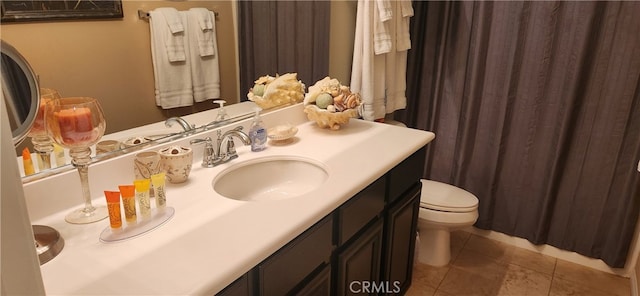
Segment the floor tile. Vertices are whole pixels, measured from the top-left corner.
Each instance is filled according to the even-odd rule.
[[[601,271],[585,267],[581,265],[559,259],[558,258],[554,275],[554,279],[558,278],[575,283],[592,290],[604,291],[613,295],[630,295],[630,283],[629,279],[618,276]]]
[[[556,262],[556,258],[525,249],[521,248],[515,248],[510,263],[517,265],[549,275],[551,275],[554,273]]]
[[[460,253],[456,259],[450,265],[459,269],[467,270],[471,272],[480,273],[486,273],[491,272],[496,273],[501,272],[506,269],[506,265],[501,263],[490,257],[472,250],[465,248]]]
[[[610,293],[589,287],[581,283],[574,282],[564,279],[560,277],[554,277],[552,283],[550,291],[548,296],[562,296],[573,295],[580,296],[584,295],[595,296],[616,296],[616,293]],[[625,295],[631,295],[629,293]]]
[[[629,279],[586,267],[486,238],[461,231],[451,233],[452,258],[450,264],[444,267],[433,267],[418,263],[414,265],[413,281],[407,295],[446,296],[485,295],[489,296],[500,295],[534,295],[555,296],[576,295],[629,296],[631,291]]]
[[[506,264],[511,261],[514,252],[516,247],[501,242],[486,238],[475,235],[471,235],[465,245],[464,250],[471,250],[489,257],[498,262]]]
[[[435,267],[419,263],[414,264],[412,282],[420,282],[420,283],[435,289],[439,287],[446,274],[449,270],[449,266],[441,267]]]
[[[431,287],[422,282],[418,281],[413,281],[412,284],[405,294],[407,296],[434,296],[436,292],[436,288]]]
[[[461,231],[453,231],[450,236],[451,258],[452,262],[455,259],[462,250],[471,235],[469,232]]]
[[[492,296],[497,295],[503,278],[506,273],[506,267],[500,272],[495,272],[497,269],[492,272],[479,273],[471,270],[452,267],[449,271],[438,289],[440,291],[454,295],[481,295]]]
[[[521,296],[530,295],[547,295],[550,289],[552,279],[551,275],[543,273],[519,266],[514,264],[510,264],[504,277],[497,295],[506,295],[504,296],[517,295]]]

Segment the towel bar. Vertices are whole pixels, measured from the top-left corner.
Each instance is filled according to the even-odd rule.
[[[149,20],[150,18],[150,16],[148,12],[140,9],[138,11],[138,15],[140,19],[145,20]],[[217,21],[219,13],[214,11],[214,15]]]

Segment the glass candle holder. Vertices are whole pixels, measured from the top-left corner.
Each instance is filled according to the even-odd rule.
[[[51,168],[51,154],[54,150],[54,146],[45,129],[44,117],[45,107],[49,102],[56,99],[61,99],[59,94],[55,89],[43,88],[39,88],[40,96],[40,102],[39,109],[32,127],[29,132],[28,135],[31,139],[34,149],[38,154],[38,167],[40,171]]]
[[[95,222],[104,219],[109,215],[106,206],[96,207],[92,205],[88,179],[88,167],[91,160],[91,146],[97,143],[104,134],[106,124],[101,106],[96,99],[87,97],[74,97],[53,100],[46,105],[44,114],[46,131],[50,138],[59,145],[69,149],[69,154],[72,159],[71,164],[77,168],[80,177],[84,208],[73,211],[64,218],[67,222],[75,224],[83,224]]]

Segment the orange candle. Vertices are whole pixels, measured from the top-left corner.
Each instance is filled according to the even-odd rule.
[[[85,142],[90,142],[95,140],[91,111],[89,108],[79,107],[75,107],[73,108],[65,109],[61,110],[54,115],[59,126],[60,136],[63,142],[67,144],[79,144]]]
[[[118,229],[122,227],[121,211],[120,202],[120,191],[104,191],[107,202],[108,211],[111,229]]]

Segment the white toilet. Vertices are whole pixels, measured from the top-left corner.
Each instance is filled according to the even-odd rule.
[[[472,194],[467,191],[451,185],[435,181],[427,180],[422,179],[422,184],[420,205],[418,223],[419,241],[417,245],[416,255],[419,262],[433,266],[444,266],[448,264],[451,256],[450,243],[450,231],[470,226],[474,224],[478,217],[478,199]]]

